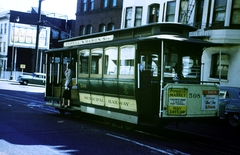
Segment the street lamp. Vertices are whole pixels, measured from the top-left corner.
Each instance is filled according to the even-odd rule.
[[[15,37],[15,31],[16,27],[15,29],[15,23],[20,21],[19,15],[16,19],[14,19],[13,23],[14,21],[13,29],[12,27],[13,31],[12,29],[13,33],[13,37],[12,52],[12,56],[11,65],[10,80],[13,80],[13,70],[14,56],[14,51]]]

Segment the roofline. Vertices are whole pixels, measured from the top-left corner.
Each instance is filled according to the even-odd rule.
[[[79,36],[75,37],[62,40],[59,40],[59,42],[63,42],[76,40],[88,37],[93,37],[95,36],[104,34],[105,35],[110,34],[117,32],[125,31],[129,30],[133,30],[135,29],[147,27],[157,25],[170,26],[168,27],[175,26],[179,27],[183,29],[184,28],[189,30],[189,32],[196,31],[197,29],[197,28],[186,24],[171,22],[163,22],[161,23],[153,23],[145,25],[138,26],[134,27],[119,29],[111,30],[112,31],[99,32],[91,34]]]

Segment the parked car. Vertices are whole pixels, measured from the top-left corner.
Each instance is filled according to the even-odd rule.
[[[46,74],[42,73],[34,73],[27,75],[28,74],[23,75],[25,74],[19,76],[17,81],[21,84],[24,85],[22,84],[26,85],[30,83],[31,84],[37,84],[44,85],[46,80]]]
[[[232,87],[224,86],[220,86],[220,94],[219,111],[219,115],[220,119],[224,119],[228,121],[228,122],[232,127],[236,127],[240,126],[240,88],[238,87]]]

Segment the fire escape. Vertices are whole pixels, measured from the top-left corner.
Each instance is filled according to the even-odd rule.
[[[189,21],[190,18],[192,14],[193,10],[195,6],[195,0],[183,0],[182,2],[181,0],[180,8],[180,12],[181,10],[180,15],[180,19],[179,21],[184,24],[190,24]]]

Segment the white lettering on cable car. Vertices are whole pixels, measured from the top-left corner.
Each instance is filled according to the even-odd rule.
[[[114,39],[114,35],[109,35],[105,36],[92,38],[87,39],[77,40],[66,42],[64,42],[64,47],[66,47],[80,45],[95,43],[103,42],[112,41]]]

